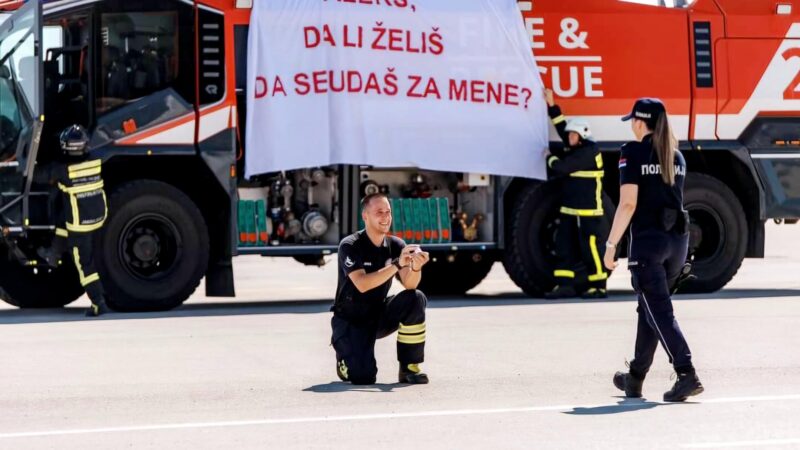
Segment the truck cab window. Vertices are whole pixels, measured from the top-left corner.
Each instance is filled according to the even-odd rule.
[[[185,25],[191,17],[191,9],[142,12],[131,11],[126,12],[100,13],[99,43],[100,47],[96,107],[98,117],[90,146],[100,146],[145,129],[193,112],[194,84],[193,46],[185,44],[193,35],[180,30],[191,30]]]
[[[64,47],[64,28],[60,25],[49,25],[43,27],[43,46],[45,55],[52,50]],[[59,74],[64,72],[63,60],[59,60]]]
[[[91,21],[88,13],[82,12],[47,20],[43,28],[44,59],[42,68],[44,81],[45,113],[46,120],[43,135],[44,144],[42,157],[46,158],[54,156],[46,154],[48,149],[58,152],[58,136],[65,127],[77,124],[89,127],[90,121],[90,95]]]
[[[25,15],[17,21],[16,27],[4,28],[0,36],[0,162],[4,162],[14,158],[21,134],[31,118],[31,110],[38,100],[33,65],[35,60],[34,45],[35,37],[32,30],[32,16]]]
[[[101,71],[98,101],[98,112],[102,113],[128,102],[168,88],[175,82],[179,75],[178,16],[177,12],[168,12],[148,13],[110,13],[101,15]]]
[[[12,86],[13,81],[11,77],[11,72],[5,63],[0,66],[0,159],[5,160],[13,156],[15,147],[14,144],[19,134],[22,127],[22,123],[17,98]]]

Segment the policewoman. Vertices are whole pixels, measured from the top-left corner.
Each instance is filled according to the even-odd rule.
[[[665,107],[659,99],[637,99],[631,113],[621,120],[630,121],[636,140],[622,146],[619,162],[620,180],[620,201],[606,246],[604,264],[610,270],[616,267],[617,248],[629,224],[629,266],[633,286],[638,296],[638,325],[634,356],[627,373],[617,372],[613,379],[615,386],[629,397],[641,397],[643,381],[652,364],[655,351],[660,341],[678,376],[673,387],[664,394],[664,402],[679,402],[703,392],[703,387],[695,372],[689,347],[674,316],[671,295],[672,289],[680,278],[687,257],[688,245],[688,215],[683,208],[683,194],[686,171],[685,159],[677,149],[678,143],[671,129]]]

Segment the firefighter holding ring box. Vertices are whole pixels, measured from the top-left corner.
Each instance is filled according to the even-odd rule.
[[[341,241],[338,254],[338,283],[332,321],[332,344],[336,353],[338,377],[343,381],[358,385],[375,384],[378,371],[374,354],[375,340],[388,336],[397,331],[397,357],[399,361],[399,383],[428,384],[428,377],[418,366],[423,362],[426,337],[426,296],[416,289],[421,279],[423,266],[430,260],[429,254],[415,245],[406,245],[403,240],[389,235],[392,219],[391,205],[385,194],[377,193],[365,196],[361,204],[365,228]],[[405,289],[397,295],[387,298],[394,277],[398,278]]]

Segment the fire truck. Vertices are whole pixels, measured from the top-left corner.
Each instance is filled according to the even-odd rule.
[[[496,261],[502,262],[516,285],[533,297],[553,288],[554,241],[558,218],[558,187],[552,183],[509,177],[360,166],[317,167],[244,179],[243,162],[247,88],[247,41],[251,6],[248,0],[32,0],[0,2],[0,298],[22,308],[62,307],[82,295],[78,276],[56,231],[54,187],[39,174],[60,152],[57,135],[75,123],[88,129],[90,152],[103,160],[110,215],[103,230],[95,236],[95,255],[111,307],[121,311],[169,310],[183,303],[205,278],[206,296],[235,296],[232,262],[234,255],[286,256],[316,266],[337,250],[339,239],[359,229],[359,199],[369,192],[387,192],[395,206],[396,232],[432,252],[434,260],[427,266],[422,288],[433,294],[462,294],[479,284]],[[719,290],[733,278],[745,257],[764,257],[765,221],[797,222],[800,211],[800,0],[708,0],[652,2],[613,0],[538,0],[518,2],[544,84],[553,88],[565,112],[589,119],[606,161],[603,199],[608,223],[618,196],[617,151],[633,135],[620,119],[639,96],[659,97],[665,101],[689,167],[685,198],[691,217],[691,248],[697,278],[684,288],[694,293]],[[268,289],[270,275],[264,273],[264,289]]]

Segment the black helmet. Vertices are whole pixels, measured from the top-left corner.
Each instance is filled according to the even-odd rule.
[[[60,135],[60,142],[61,148],[65,155],[69,156],[78,157],[83,156],[87,153],[89,140],[88,134],[81,125],[74,125],[65,129]]]

